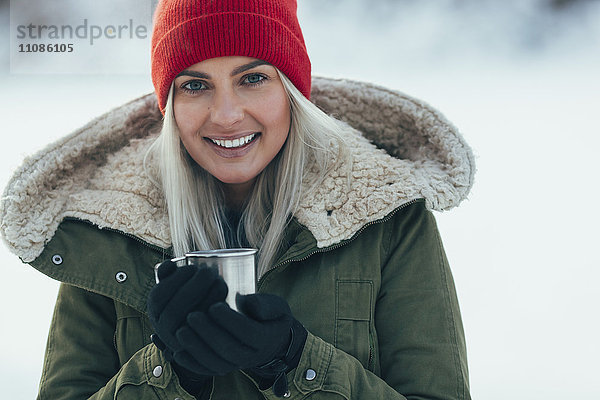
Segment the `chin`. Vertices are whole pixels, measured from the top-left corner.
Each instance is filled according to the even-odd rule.
[[[221,182],[225,184],[240,185],[247,184],[254,180],[256,176],[249,177],[247,176],[216,176],[215,174],[215,178]]]

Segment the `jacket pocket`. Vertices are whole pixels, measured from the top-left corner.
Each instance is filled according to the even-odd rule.
[[[353,356],[360,361],[364,368],[373,371],[377,352],[376,343],[373,339],[374,335],[373,318],[373,282],[366,280],[336,280],[336,314],[335,337],[334,345],[338,348]]]

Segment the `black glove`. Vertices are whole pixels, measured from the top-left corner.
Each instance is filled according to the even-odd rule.
[[[200,374],[179,365],[174,359],[174,353],[185,351],[175,336],[175,332],[185,323],[187,317],[190,312],[205,312],[212,304],[224,301],[227,295],[228,289],[223,279],[219,276],[216,268],[210,268],[203,264],[199,266],[185,266],[178,268],[171,260],[163,262],[157,270],[159,282],[150,292],[147,301],[147,308],[150,321],[156,333],[151,339],[163,353],[166,359],[171,362],[174,369],[180,379],[181,384],[189,393],[196,394],[203,388],[211,374]]]
[[[298,365],[307,336],[307,330],[293,317],[287,302],[280,297],[270,294],[237,295],[236,303],[241,313],[234,311],[224,302],[214,303],[206,312],[198,311],[190,313],[187,318],[187,324],[176,331],[176,338],[185,351],[174,352],[174,360],[183,367],[200,375],[221,375],[239,369],[247,369],[249,374],[258,380],[261,391],[273,385],[274,394],[280,397],[287,391],[287,382],[285,374]]]

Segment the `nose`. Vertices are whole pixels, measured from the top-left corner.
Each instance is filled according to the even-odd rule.
[[[244,116],[244,110],[243,105],[240,99],[233,90],[224,90],[216,90],[213,97],[213,101],[210,107],[210,116],[211,122],[224,128],[227,129],[234,127],[237,123],[243,120]]]

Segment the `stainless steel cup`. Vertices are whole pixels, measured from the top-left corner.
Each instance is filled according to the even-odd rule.
[[[249,248],[236,248],[232,249],[224,249],[188,252],[185,256],[172,259],[172,261],[184,265],[199,265],[204,263],[210,267],[217,268],[219,275],[223,277],[229,289],[226,301],[231,308],[237,311],[235,300],[236,293],[245,294],[252,294],[256,292],[256,279],[255,258],[258,250]],[[155,276],[158,284],[158,277],[156,269]]]

